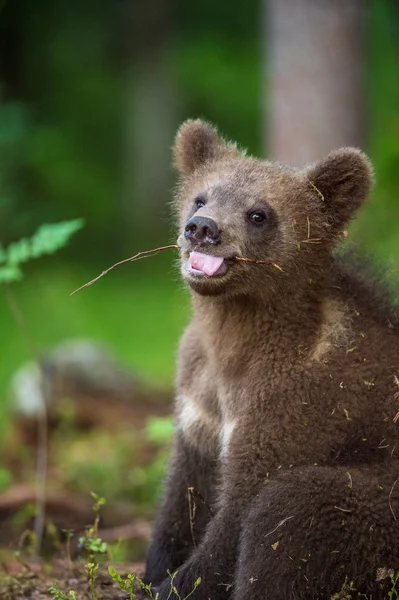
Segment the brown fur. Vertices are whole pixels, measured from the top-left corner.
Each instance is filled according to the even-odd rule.
[[[344,147],[315,165],[299,171],[245,156],[223,141],[209,124],[191,120],[183,125],[176,138],[175,161],[182,177],[176,199],[182,257],[181,274],[192,290],[194,314],[180,345],[175,447],[148,557],[146,578],[158,586],[159,600],[169,598],[170,586],[165,570],[178,570],[175,582],[182,598],[190,592],[198,576],[203,580],[193,595],[194,600],[249,599],[327,598],[340,590],[347,577],[366,597],[380,598],[381,592],[375,578],[378,567],[399,569],[399,482],[399,448],[395,416],[398,410],[399,336],[394,317],[362,282],[336,265],[331,253],[344,227],[366,198],[372,183],[372,167],[361,151]],[[188,274],[185,265],[189,251],[197,249],[182,236],[185,224],[194,214],[213,219],[222,233],[222,242],[200,250],[227,258],[231,266],[224,276],[198,278]],[[206,499],[207,505],[197,497],[195,519],[190,522],[186,488],[193,487]],[[234,255],[275,262],[283,269],[234,261]],[[268,220],[258,227],[248,220],[249,213],[262,209]],[[197,210],[194,198],[203,198],[206,204]]]

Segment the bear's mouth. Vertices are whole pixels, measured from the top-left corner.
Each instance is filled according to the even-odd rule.
[[[196,251],[192,251],[188,253],[185,263],[185,270],[191,275],[197,277],[216,277],[225,275],[229,269],[232,259],[230,259],[218,256],[214,256]]]

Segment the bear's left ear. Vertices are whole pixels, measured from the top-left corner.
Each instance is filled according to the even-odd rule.
[[[215,127],[203,120],[198,119],[196,120],[188,120],[183,123],[177,133],[174,146],[174,165],[181,175],[185,176],[189,175],[198,168],[204,165],[207,161],[228,156],[238,156],[239,152],[234,144],[228,143],[220,137]]]
[[[319,195],[321,203],[324,203],[325,210],[328,215],[330,224],[335,228],[339,228],[351,219],[366,199],[373,183],[373,170],[370,162],[366,155],[356,148],[342,148],[330,153],[326,158],[307,170],[306,176]]]

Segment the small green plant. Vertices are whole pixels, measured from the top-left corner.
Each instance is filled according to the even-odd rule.
[[[101,540],[101,539],[98,535],[98,531],[100,519],[100,513],[102,506],[106,505],[106,499],[92,492],[91,495],[95,502],[93,509],[95,516],[94,523],[85,531],[84,535],[79,538],[79,547],[87,551],[89,557],[90,563],[94,563],[95,559],[98,555],[102,555],[107,554],[108,550],[107,544]]]
[[[342,586],[340,591],[331,596],[330,600],[350,600],[354,597],[354,593],[356,593],[356,589],[354,585],[354,581],[349,581],[348,583],[348,578],[345,578],[345,581]]]
[[[108,547],[106,543],[102,541],[98,534],[101,508],[106,504],[106,500],[92,491],[91,495],[95,502],[93,506],[93,510],[95,514],[93,525],[86,530],[83,536],[79,538],[79,544],[80,548],[86,550],[89,557],[89,561],[85,568],[87,574],[90,586],[90,592],[91,600],[97,600],[96,589],[97,572],[99,568],[99,564],[94,560],[100,555],[108,553]],[[57,600],[77,600],[76,592],[72,590],[67,593],[62,592],[59,588],[54,585],[49,589],[49,593]],[[73,532],[66,530],[67,538],[67,550],[69,563],[71,564],[70,549],[69,545]]]
[[[171,591],[169,596],[172,597],[172,592],[174,595],[179,600],[187,600],[194,593],[197,588],[201,583],[201,577],[198,577],[194,584],[194,586],[191,592],[183,598],[180,595],[174,583],[174,581],[178,573],[178,571],[172,573],[168,570],[167,572],[170,578],[170,583]]]
[[[77,594],[75,591],[71,590],[67,593],[62,592],[59,588],[54,585],[54,586],[50,587],[49,589],[49,593],[57,600],[77,600]]]
[[[93,525],[85,531],[85,535],[79,538],[79,545],[89,551],[90,562],[86,565],[86,572],[90,586],[90,594],[91,600],[97,600],[96,589],[97,572],[100,565],[94,560],[97,556],[108,552],[107,544],[101,540],[98,535],[98,531],[101,508],[105,505],[106,499],[92,492],[91,495],[95,502],[93,506],[95,517]],[[135,574],[129,574],[125,577],[119,575],[114,567],[108,566],[108,572],[112,579],[119,587],[123,591],[129,595],[129,600],[137,600],[135,589],[135,584],[147,595],[150,600],[158,600],[159,594],[152,589],[152,584],[147,584],[139,577]],[[198,577],[191,592],[183,598],[179,593],[174,582],[178,572],[171,573],[168,569],[167,573],[170,579],[170,591],[168,599],[187,600],[195,591],[201,582],[201,577]],[[63,592],[54,584],[48,591],[56,600],[77,600],[76,592],[72,590],[67,593]],[[66,531],[69,534],[68,539],[70,539],[72,532]]]
[[[399,571],[395,572],[397,573],[390,573],[389,578],[390,576],[391,588],[388,592],[388,598],[391,600],[399,600]]]
[[[90,587],[91,600],[96,600],[96,592],[95,587],[97,575],[97,571],[99,567],[99,564],[92,563],[88,563],[86,567],[86,572],[89,577]]]
[[[43,255],[56,253],[55,252],[65,246],[71,236],[77,231],[83,227],[84,223],[82,219],[78,219],[52,224],[42,224],[31,238],[24,238],[12,243],[7,248],[3,248],[0,244],[0,283],[11,283],[22,279],[22,275],[21,265],[29,260],[38,258]]]
[[[157,600],[159,596],[158,592],[154,595],[151,584],[147,585],[135,574],[130,574],[124,578],[118,574],[114,567],[111,566],[107,568],[110,575],[114,582],[118,584],[121,590],[129,594],[129,600],[138,600],[134,590],[134,586],[136,582],[143,592],[152,600]],[[167,572],[170,579],[170,592],[168,598],[168,600],[172,598],[177,598],[177,600],[187,600],[195,591],[201,583],[201,576],[197,579],[191,592],[183,598],[180,595],[174,583],[174,581],[179,571],[172,573],[168,570]]]
[[[155,600],[158,598],[158,594],[154,597],[150,586],[146,586],[143,581],[134,574],[128,574],[125,578],[118,574],[115,568],[111,566],[108,567],[108,572],[114,582],[118,584],[121,590],[129,594],[129,600],[136,600],[136,596],[134,588],[136,582],[145,591],[149,597]]]

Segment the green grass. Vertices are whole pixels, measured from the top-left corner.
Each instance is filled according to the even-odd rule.
[[[40,353],[43,353],[53,345],[67,338],[91,338],[109,345],[119,358],[121,362],[154,384],[165,385],[172,384],[174,376],[176,351],[179,338],[189,315],[189,297],[178,280],[178,275],[170,260],[153,259],[139,264],[127,265],[109,274],[92,286],[70,297],[72,291],[98,274],[98,270],[71,264],[47,267],[44,259],[35,270],[29,272],[23,281],[13,286],[16,298]],[[31,359],[25,340],[11,315],[5,295],[0,287],[0,333],[2,341],[2,359],[0,363],[0,417],[5,405],[5,398],[11,375],[23,362]]]

